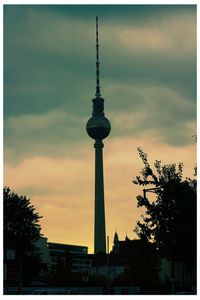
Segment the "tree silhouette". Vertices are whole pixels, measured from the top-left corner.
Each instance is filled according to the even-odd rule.
[[[183,164],[179,163],[177,169],[176,164],[161,165],[161,161],[156,160],[154,166],[156,173],[154,172],[147,159],[147,154],[140,148],[137,149],[144,164],[144,167],[141,172],[142,177],[137,175],[136,178],[133,182],[144,187],[144,195],[137,195],[137,207],[144,207],[146,210],[142,222],[138,220],[135,231],[140,237],[144,235],[149,241],[155,242],[161,256],[166,257],[174,261],[182,260],[183,261],[196,263],[196,251],[197,215],[196,190],[196,179],[187,178],[183,181]],[[156,198],[153,202],[147,199],[148,190],[155,193]],[[195,176],[196,174],[196,166],[195,168]]]
[[[30,200],[25,197],[27,196],[19,196],[15,193],[11,191],[9,187],[4,187],[3,192],[3,208],[4,216],[3,214],[4,225],[4,254],[6,249],[12,247],[15,251],[16,255],[16,259],[18,263],[19,283],[21,289],[21,283],[26,283],[39,273],[40,270],[45,270],[45,266],[41,261],[40,254],[35,244],[35,243],[40,236],[41,227],[38,222],[41,217],[35,210],[34,206],[31,204]]]
[[[41,227],[38,222],[41,217],[35,210],[34,206],[31,204],[30,199],[27,199],[26,196],[19,196],[15,193],[11,191],[9,187],[5,187],[3,190],[3,200],[4,206],[3,204],[4,216],[4,247],[14,247],[18,253],[23,254],[29,250],[33,249],[33,243],[40,237],[40,233]]]

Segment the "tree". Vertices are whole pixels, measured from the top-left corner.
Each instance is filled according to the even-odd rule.
[[[24,254],[23,258],[22,269],[22,282],[25,286],[31,282],[32,280],[39,281],[40,281],[41,278],[43,282],[44,278],[45,280],[48,273],[48,269],[46,264],[42,262],[40,253],[36,247],[35,249]]]
[[[11,191],[9,187],[4,187],[3,192],[3,210],[4,214],[3,218],[4,222],[4,253],[7,248],[11,248],[15,249],[16,254],[16,258],[18,262],[18,267],[21,284],[22,280],[26,281],[38,273],[42,266],[41,261],[39,254],[35,245],[36,240],[40,237],[40,233],[41,227],[38,220],[42,217],[35,211],[34,205],[31,205],[30,199],[27,199],[26,196],[19,196],[15,193]],[[30,273],[31,264],[34,262],[34,271]]]
[[[137,175],[135,180],[133,182],[146,188],[146,193],[137,196],[137,206],[146,208],[145,215],[143,218],[143,222],[138,221],[135,230],[139,237],[144,235],[149,241],[154,242],[161,256],[169,258],[173,261],[184,260],[189,262],[194,261],[196,262],[196,234],[197,230],[196,207],[196,179],[187,178],[183,181],[183,164],[179,163],[177,169],[175,164],[161,165],[161,161],[156,160],[154,164],[156,175],[148,162],[147,158],[147,154],[143,152],[141,148],[138,148],[138,152],[144,164],[144,167],[141,172],[142,177]],[[153,202],[147,199],[148,190],[155,193],[156,198]],[[196,176],[196,166],[194,175]]]
[[[155,241],[161,254],[168,255],[173,251],[177,258],[190,257],[196,248],[196,180],[192,180],[188,177],[183,182],[182,178],[183,164],[179,163],[177,171],[175,164],[163,165],[162,167],[160,161],[156,161],[154,164],[158,175],[154,174],[147,160],[147,155],[143,152],[141,148],[137,148],[145,166],[141,172],[143,179],[138,175],[133,183],[145,186],[154,186],[153,190],[156,195],[156,200],[151,202],[147,198],[141,195],[137,196],[138,207],[146,207],[146,215],[143,219],[143,224],[139,220],[137,223],[136,231],[139,236],[144,235],[149,239],[147,240]],[[150,176],[151,180],[148,179]]]
[[[3,204],[4,216],[4,246],[6,247],[10,246],[15,248],[19,254],[23,254],[29,250],[33,249],[33,243],[40,237],[40,233],[41,227],[38,222],[41,217],[35,210],[34,206],[30,204],[30,199],[27,199],[26,196],[19,196],[15,193],[11,191],[9,187],[5,187],[3,191],[3,198],[4,206]]]

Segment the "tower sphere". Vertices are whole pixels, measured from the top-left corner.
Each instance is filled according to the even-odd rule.
[[[92,116],[88,121],[86,127],[87,132],[90,137],[96,140],[97,139],[102,139],[106,138],[109,134],[111,130],[111,125],[109,121],[106,117],[102,116]]]

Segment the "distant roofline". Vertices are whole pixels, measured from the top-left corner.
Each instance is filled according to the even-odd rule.
[[[52,242],[47,242],[47,244],[54,244],[68,246],[79,247],[88,248],[88,246],[77,245],[69,244],[62,243]]]
[[[141,241],[141,239],[129,239],[128,237],[128,242],[131,241],[129,242]],[[125,240],[121,240],[117,241],[120,243],[121,242],[127,242],[126,238]]]

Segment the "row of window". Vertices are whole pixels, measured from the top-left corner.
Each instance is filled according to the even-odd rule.
[[[91,261],[89,260],[73,259],[73,266],[75,263],[75,265],[79,264],[77,265],[91,265]],[[60,259],[63,260],[65,259],[61,257],[52,256],[51,258],[51,262],[54,263],[58,262]]]
[[[86,265],[91,265],[91,261],[89,260],[75,259],[73,259],[73,264],[79,264],[83,265],[81,264]]]
[[[80,266],[73,266],[72,271],[90,271],[90,267]]]

